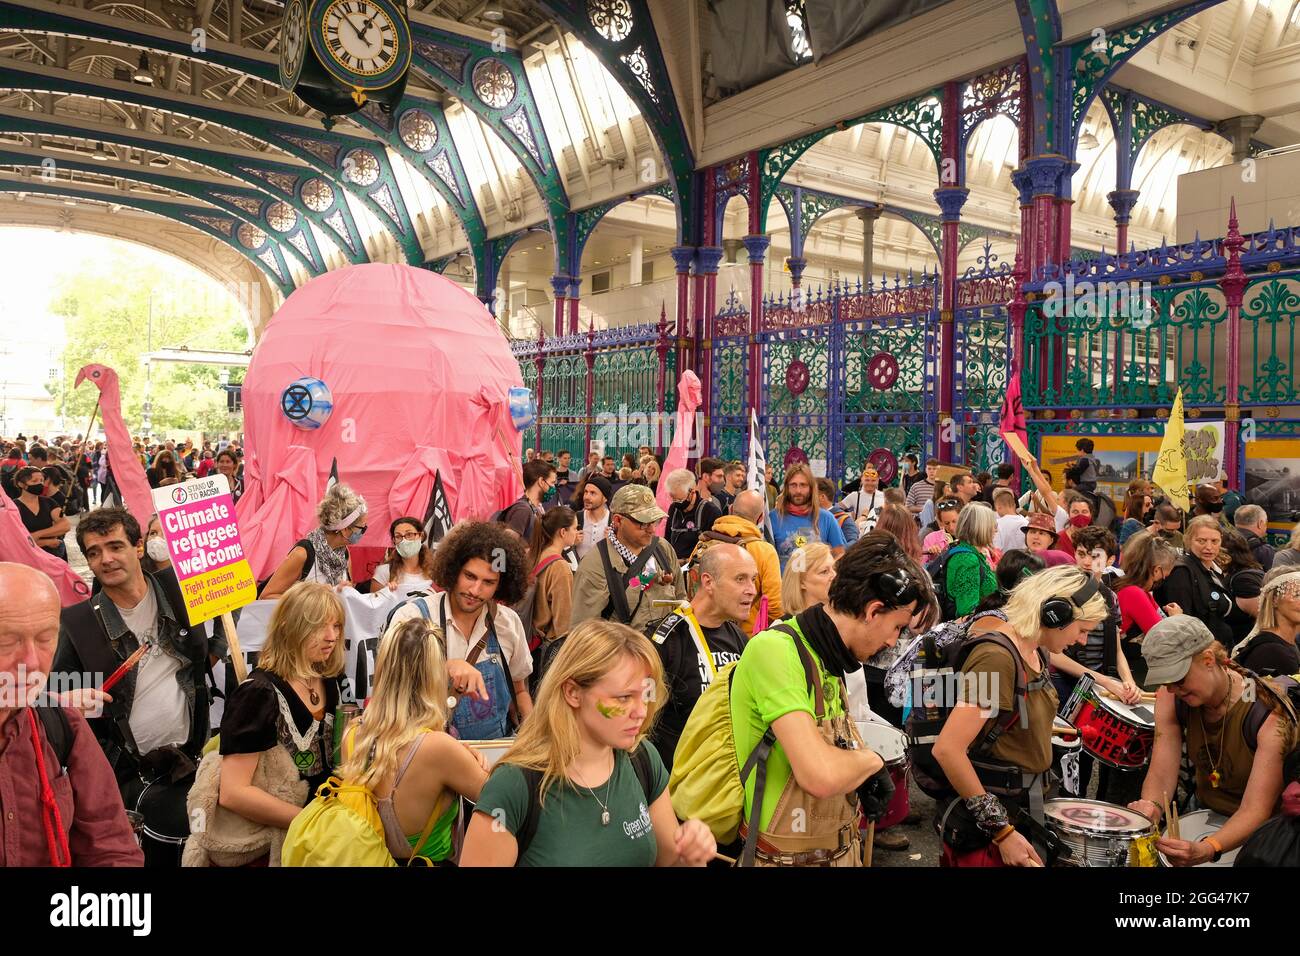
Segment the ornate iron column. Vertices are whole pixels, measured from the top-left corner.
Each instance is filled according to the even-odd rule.
[[[952,418],[955,408],[955,368],[956,364],[954,312],[960,214],[969,193],[968,189],[958,186],[945,186],[934,190],[935,199],[941,210],[942,232],[942,260],[940,280],[940,343],[938,417],[941,428],[946,419]],[[954,461],[954,442],[939,441],[939,456],[944,462]]]
[[[564,335],[566,310],[565,302],[567,292],[569,288],[569,277],[556,275],[550,279],[555,298],[554,311],[553,336],[559,337]]]
[[[591,447],[594,403],[594,366],[595,348],[594,319],[592,319],[587,333],[587,343],[583,353],[586,371],[584,448],[582,455],[584,466]]]
[[[1245,241],[1239,230],[1234,196],[1230,203],[1230,215],[1227,234],[1222,244],[1226,252],[1227,265],[1225,273],[1219,282],[1227,305],[1227,378],[1225,408],[1225,446],[1227,482],[1230,487],[1237,488],[1239,476],[1240,398],[1240,368],[1241,308],[1247,279],[1241,267],[1240,251]]]
[[[762,404],[761,383],[761,348],[758,337],[763,328],[763,271],[765,254],[770,245],[770,237],[766,235],[750,235],[743,239],[749,258],[751,287],[750,306],[750,378],[748,383],[749,403],[751,408],[759,410]]]
[[[657,399],[656,438],[655,453],[662,453],[664,449],[664,417],[667,388],[667,355],[670,348],[669,325],[666,315],[666,308],[661,303],[661,314],[658,325],[658,337],[656,349],[658,364],[656,380]]]
[[[576,335],[580,333],[578,308],[580,299],[580,285],[582,280],[580,276],[570,276],[568,280],[568,298],[567,302],[569,313],[568,334]]]
[[[545,333],[543,329],[539,329],[537,351],[534,360],[536,372],[536,403],[537,409],[535,439],[535,451],[540,453],[541,449],[543,428],[542,419],[544,407],[544,379],[543,375],[545,362],[543,351],[545,340]]]

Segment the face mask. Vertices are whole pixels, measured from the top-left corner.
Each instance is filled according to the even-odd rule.
[[[403,540],[397,543],[396,548],[399,555],[404,558],[411,558],[419,554],[422,544],[420,540]]]
[[[155,537],[147,540],[146,545],[146,552],[149,558],[157,562],[167,561],[169,557],[166,543],[161,537]]]
[[[1080,528],[1090,526],[1091,520],[1087,515],[1075,515],[1070,518],[1069,522],[1073,527]]]
[[[555,498],[557,494],[557,487],[553,485],[548,487],[542,494],[541,499],[544,502],[549,501]]]
[[[1205,503],[1203,506],[1206,512],[1213,514],[1220,513],[1223,509],[1223,504],[1220,500],[1219,502]]]
[[[43,490],[44,486],[43,484],[30,484],[25,487],[25,491],[30,494],[37,496],[39,496]]]
[[[725,482],[719,482],[715,483],[710,483],[710,492],[715,495],[721,493],[725,487]]]
[[[348,540],[349,544],[354,545],[359,544],[364,534],[364,530],[354,530],[349,536]]]

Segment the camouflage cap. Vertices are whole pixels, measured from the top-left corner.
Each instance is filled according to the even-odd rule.
[[[621,514],[626,515],[641,523],[659,522],[668,516],[657,505],[654,494],[647,485],[629,484],[620,488],[614,495],[610,508],[612,514]]]

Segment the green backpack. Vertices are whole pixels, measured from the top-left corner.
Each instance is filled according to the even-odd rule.
[[[674,812],[680,820],[698,819],[708,826],[720,846],[735,842],[744,816],[745,784],[751,773],[756,773],[753,804],[740,865],[753,865],[767,775],[767,765],[776,737],[769,725],[758,744],[742,764],[737,753],[730,707],[731,679],[738,661],[723,667],[697,701],[686,723],[675,752],[669,787]],[[792,637],[804,668],[809,692],[814,694],[817,687],[816,667],[804,642],[789,624],[781,623],[771,628]]]

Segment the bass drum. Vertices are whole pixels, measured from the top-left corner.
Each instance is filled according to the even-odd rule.
[[[134,812],[139,815],[140,824],[137,833],[144,855],[145,867],[179,868],[185,843],[190,834],[190,825],[186,800],[196,776],[192,773],[174,784],[163,779],[144,785],[134,804]]]

